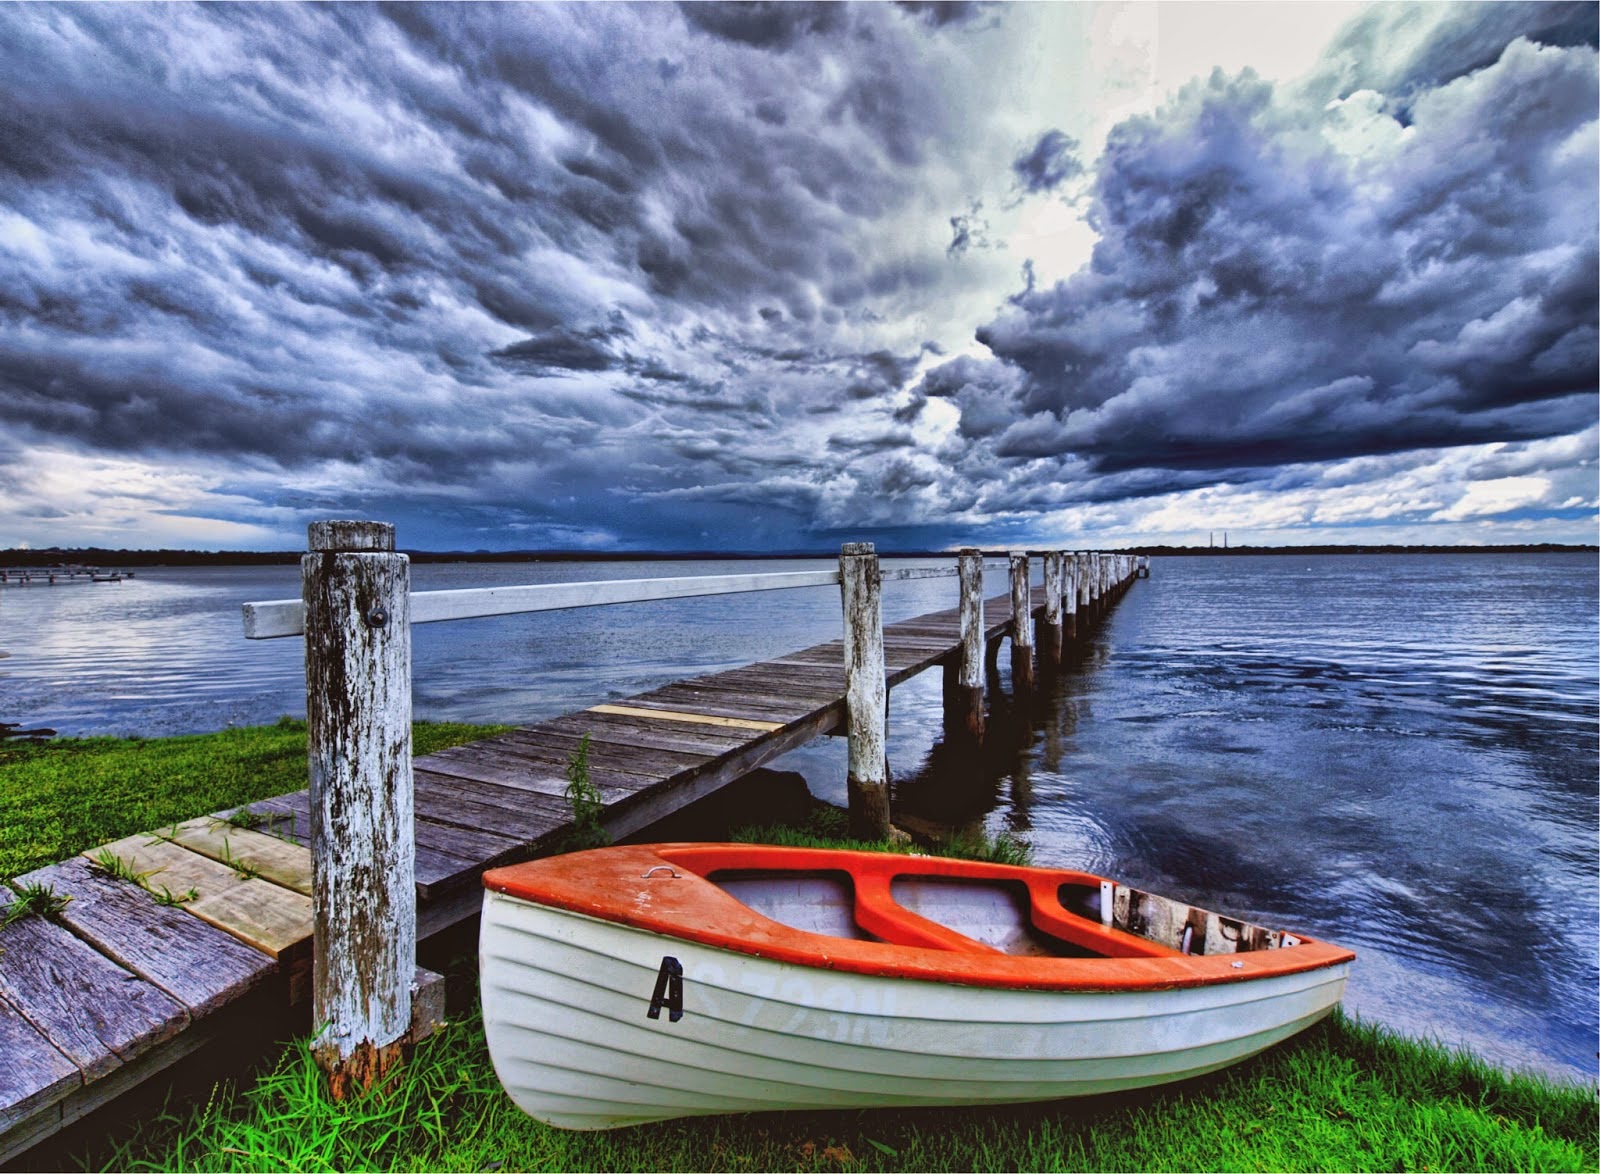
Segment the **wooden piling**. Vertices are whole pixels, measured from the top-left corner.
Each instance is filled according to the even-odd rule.
[[[313,1022],[320,1028],[312,1046],[336,1100],[382,1079],[398,1062],[409,1026],[417,939],[411,723],[411,660],[408,558],[394,551],[394,526],[376,522],[313,522],[303,563],[313,899]]]
[[[1021,695],[1034,687],[1034,648],[1029,559],[1025,552],[1010,552],[1010,588],[1012,611],[1012,676],[1014,692]]]
[[[1044,619],[1038,637],[1041,663],[1049,670],[1057,669],[1061,662],[1063,629],[1062,580],[1063,553],[1059,551],[1048,551],[1043,554],[1043,584],[1045,595]]]
[[[985,635],[983,597],[983,555],[977,548],[962,548],[958,553],[960,648],[954,661],[956,673],[952,688],[947,693],[947,727],[952,731],[961,730],[973,740],[981,742],[985,729]]]
[[[886,839],[891,835],[886,754],[886,719],[887,691],[881,609],[881,576],[878,559],[872,543],[845,543],[839,560],[844,621],[845,692],[848,745],[848,778],[849,835],[868,840]]]
[[[1063,596],[1062,637],[1064,645],[1077,640],[1080,634],[1078,624],[1079,563],[1077,554],[1072,552],[1064,552],[1062,557],[1063,561]]]

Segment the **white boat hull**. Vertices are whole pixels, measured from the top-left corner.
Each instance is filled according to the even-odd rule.
[[[1300,972],[1176,989],[1101,992],[988,988],[811,967],[713,947],[492,892],[486,893],[481,936],[482,1006],[491,1056],[500,1080],[518,1106],[538,1120],[567,1129],[603,1129],[682,1116],[768,1110],[1027,1102],[1109,1092],[1179,1080],[1230,1065],[1298,1032],[1328,1014],[1342,998],[1349,963]],[[665,955],[678,959],[683,969],[682,1019],[646,1015]]]

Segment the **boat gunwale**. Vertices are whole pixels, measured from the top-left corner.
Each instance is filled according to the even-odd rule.
[[[1098,939],[1142,942],[1141,956],[1076,958],[1005,955],[900,906],[888,896],[890,881],[898,875],[1024,882],[1034,899],[1035,926],[1051,933],[1054,927],[1039,922],[1041,895],[1064,884],[1099,884],[1108,879],[1069,869],[1044,869],[938,857],[767,845],[675,843],[619,846],[544,858],[484,872],[484,888],[504,896],[629,926],[669,938],[818,969],[991,988],[1101,992],[1166,990],[1250,981],[1337,966],[1355,960],[1353,951],[1300,934],[1295,946],[1208,955],[1186,955],[1119,930],[1108,929],[1043,901],[1046,922],[1063,915],[1083,924],[1076,929]],[[719,888],[709,877],[718,871],[844,871],[865,893],[877,926],[905,930],[906,944],[832,937],[794,928],[770,919]]]

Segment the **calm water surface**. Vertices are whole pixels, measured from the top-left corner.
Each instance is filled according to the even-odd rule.
[[[889,747],[897,813],[906,823],[1008,830],[1031,843],[1038,863],[1078,866],[1233,913],[1327,937],[1359,951],[1346,1003],[1363,1016],[1467,1045],[1499,1062],[1593,1080],[1596,1073],[1600,842],[1598,563],[1592,555],[1428,555],[1163,559],[1133,588],[1092,642],[1031,705],[1014,704],[1005,671],[992,683],[994,744],[976,758],[943,744],[937,671],[894,691]],[[64,733],[177,733],[264,722],[305,711],[300,642],[243,640],[239,603],[298,595],[298,568],[147,569],[127,583],[0,591],[0,720],[52,726]],[[414,631],[417,715],[483,721],[530,721],[837,637],[837,590],[814,589],[420,626]],[[418,564],[415,589],[814,567],[822,564]],[[820,797],[844,801],[843,740],[825,738],[777,763],[802,772]],[[952,606],[953,580],[886,586],[888,621]]]

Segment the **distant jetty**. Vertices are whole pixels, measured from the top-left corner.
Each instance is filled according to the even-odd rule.
[[[63,585],[81,583],[121,582],[124,578],[135,578],[136,572],[130,569],[107,571],[98,566],[79,564],[55,564],[46,566],[0,566],[0,587],[13,588]]]

